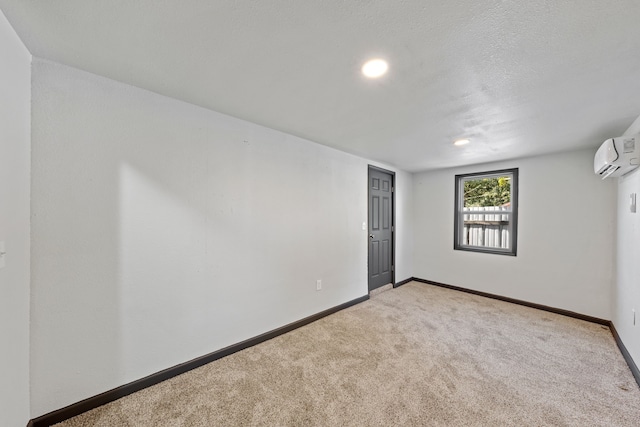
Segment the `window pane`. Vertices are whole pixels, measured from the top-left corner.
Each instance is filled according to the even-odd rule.
[[[464,207],[487,207],[510,206],[511,198],[511,174],[506,175],[476,179],[464,179]]]
[[[511,192],[511,174],[506,174],[500,176],[464,179],[463,206],[464,218],[461,244],[482,247],[505,249],[509,249],[510,242],[509,235],[510,230],[509,215],[505,212],[510,212]]]
[[[464,179],[464,206],[463,211],[473,213],[464,215],[462,239],[462,244],[488,248],[509,249],[509,216],[505,214],[497,214],[496,211],[509,211],[511,206],[511,174],[501,175],[502,176]]]
[[[464,208],[464,217],[462,237],[462,245],[507,249],[510,249],[510,214],[498,213],[501,210],[490,210],[480,207],[473,207],[469,208]],[[466,212],[473,212],[473,214],[466,214]]]

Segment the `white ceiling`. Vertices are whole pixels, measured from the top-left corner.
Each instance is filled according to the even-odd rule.
[[[33,54],[318,142],[411,171],[476,163],[596,146],[606,138],[620,135],[640,113],[640,0],[467,0],[449,1],[391,0],[265,0],[261,1],[163,0],[0,0],[0,7]],[[361,63],[372,57],[382,57],[390,61],[390,73],[379,80],[367,80],[360,75]],[[473,143],[463,147],[453,147],[453,139],[467,136]]]

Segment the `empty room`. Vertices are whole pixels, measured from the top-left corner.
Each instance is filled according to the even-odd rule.
[[[640,1],[467,0],[456,2],[390,1],[190,1],[0,0],[0,427],[167,426],[640,426],[640,218],[636,198],[640,188]]]

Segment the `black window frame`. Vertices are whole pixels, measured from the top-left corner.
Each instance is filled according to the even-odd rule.
[[[512,256],[517,256],[518,204],[518,198],[519,168],[510,168],[483,172],[479,172],[455,175],[454,225],[454,250],[458,250]],[[463,229],[464,214],[461,213],[464,206],[463,193],[460,191],[464,181],[470,178],[479,179],[506,175],[509,174],[512,176],[511,189],[511,210],[508,214],[510,228],[509,232],[510,240],[510,244],[508,249],[497,248],[466,245],[461,244],[461,232]]]

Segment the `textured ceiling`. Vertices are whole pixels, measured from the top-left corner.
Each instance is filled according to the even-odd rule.
[[[386,0],[258,1],[160,0],[0,0],[0,7],[33,54],[318,142],[412,171],[476,163],[595,146],[606,138],[622,133],[640,113],[640,0],[462,0],[449,2]],[[390,73],[379,80],[367,80],[360,75],[361,63],[372,57],[382,57],[390,61]],[[455,148],[450,142],[459,137],[471,138],[472,144]]]

